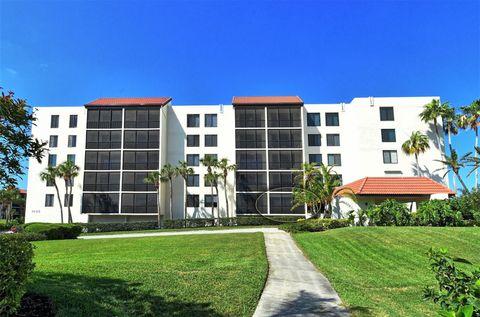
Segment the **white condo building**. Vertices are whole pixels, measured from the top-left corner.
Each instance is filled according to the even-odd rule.
[[[439,97],[355,98],[349,103],[327,104],[306,104],[297,96],[284,97],[234,97],[231,105],[172,105],[172,98],[100,98],[83,106],[63,107],[39,107],[35,109],[38,120],[32,128],[34,137],[47,141],[48,152],[41,164],[32,158],[29,163],[26,222],[60,222],[60,214],[54,187],[40,180],[39,173],[46,168],[70,160],[80,167],[80,175],[74,179],[71,208],[74,222],[115,222],[156,220],[157,196],[155,188],[142,182],[149,172],[160,170],[167,162],[176,165],[184,159],[194,171],[185,188],[182,177],[174,178],[172,209],[174,219],[183,219],[185,189],[188,193],[187,206],[188,217],[211,218],[211,203],[218,203],[220,215],[226,218],[225,189],[229,202],[231,216],[254,215],[306,215],[306,208],[291,209],[291,189],[294,175],[301,167],[301,162],[315,162],[331,165],[347,187],[351,187],[361,199],[357,201],[337,200],[334,215],[343,218],[347,212],[392,196],[404,202],[418,202],[426,199],[447,197],[454,194],[448,187],[448,180],[442,178],[440,159],[444,151],[443,136],[438,142],[433,125],[422,122],[418,117],[424,105]],[[207,172],[199,160],[207,155],[228,159],[237,166],[237,171],[229,174],[226,186],[220,181],[218,199],[211,195],[211,190],[204,177]],[[430,149],[418,157],[422,176],[418,178],[414,156],[405,156],[400,147],[414,130],[423,132],[430,138]],[[167,219],[170,193],[167,184],[162,184],[159,201]],[[63,181],[58,181],[61,193],[65,193]],[[439,132],[444,130],[439,119]]]

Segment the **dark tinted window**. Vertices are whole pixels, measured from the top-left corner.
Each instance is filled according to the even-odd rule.
[[[100,128],[98,129],[107,128],[121,128],[122,124],[122,109],[88,109],[87,116],[87,128]]]
[[[258,212],[263,213],[268,213],[267,202],[267,195],[260,193],[236,193],[236,214],[258,214]]]
[[[308,146],[320,146],[321,144],[321,135],[319,134],[308,134]]]
[[[236,172],[236,187],[237,191],[262,191],[262,192],[267,190],[267,181],[266,172]]]
[[[396,138],[395,129],[383,129],[381,130],[382,138],[382,142],[396,142]]]
[[[84,193],[82,203],[82,213],[118,213],[119,194],[107,193]]]
[[[326,126],[339,126],[339,117],[338,113],[326,113]]]
[[[84,178],[83,191],[119,191],[120,173],[116,172],[111,173],[107,172],[84,172]]]
[[[187,127],[199,127],[200,125],[200,115],[198,114],[188,114],[187,117]]]
[[[333,166],[341,166],[341,155],[339,154],[328,154],[327,158],[328,160],[328,165]]]
[[[246,150],[236,150],[236,162],[239,170],[248,169],[258,170],[262,170],[266,169],[266,151]]]
[[[53,128],[58,128],[59,124],[59,115],[51,115],[51,123],[50,127]]]
[[[393,107],[380,107],[380,120],[383,121],[394,121],[394,111]]]
[[[124,172],[122,178],[122,190],[127,191],[156,191],[154,184],[149,184],[145,183],[144,179],[148,176],[148,172]]]
[[[53,207],[54,205],[54,195],[52,194],[46,194],[45,199],[45,207]]]
[[[300,107],[267,107],[268,121],[268,127],[301,127],[301,111]]]
[[[205,135],[205,146],[208,147],[213,147],[217,146],[217,135]]]
[[[199,147],[199,135],[187,135],[187,147]]]
[[[187,176],[187,186],[192,187],[199,187],[199,174],[193,174],[195,175],[191,175]]]
[[[236,129],[236,148],[265,148],[265,130],[253,130],[248,129],[246,130],[240,129]]]
[[[309,163],[316,163],[318,167],[322,162],[322,155],[320,154],[309,154]]]
[[[294,178],[295,178],[295,174],[290,172],[270,172],[269,177],[269,182],[270,190],[273,191],[292,191],[292,189],[295,185]]]
[[[187,207],[199,207],[199,195],[187,195]]]
[[[56,166],[57,162],[57,155],[55,154],[49,154],[48,157],[48,166]]]
[[[321,124],[320,113],[307,113],[307,126],[320,126]]]
[[[393,150],[386,150],[384,151],[383,152],[383,162],[386,164],[397,164],[398,162],[398,158],[397,151]]]
[[[157,213],[157,193],[123,193],[122,196],[122,213]]]
[[[129,149],[144,149],[159,148],[159,130],[153,130],[149,131],[145,130],[141,130],[137,131],[133,130],[126,130],[124,133],[124,148]]]
[[[123,159],[123,168],[127,170],[157,170],[159,167],[159,151],[125,151]]]
[[[303,160],[302,157],[302,151],[276,150],[272,150],[268,152],[269,158],[269,169],[274,170],[283,170],[296,169],[300,169]]]
[[[269,148],[302,148],[302,139],[301,130],[288,130],[284,129],[280,130],[275,130],[277,129],[271,130],[271,128],[268,132],[268,138]]]
[[[190,166],[199,166],[199,154],[187,154],[186,157],[187,165]]]
[[[58,136],[56,135],[51,135],[49,139],[49,144],[48,144],[50,148],[54,148],[58,146]]]
[[[125,128],[159,128],[160,113],[160,109],[149,109],[140,108],[136,109],[125,109]]]
[[[77,136],[75,135],[69,135],[68,138],[68,147],[76,147]]]
[[[70,115],[69,120],[69,127],[71,128],[75,128],[77,127],[78,117],[77,115]]]
[[[109,130],[88,130],[86,134],[86,149],[113,149],[121,147],[121,130],[115,130],[111,131]]]
[[[218,203],[218,197],[215,195],[205,195],[204,198],[204,206],[207,207],[212,207],[212,204],[215,207],[217,207]]]
[[[85,170],[116,170],[120,169],[120,151],[85,151]]]
[[[292,194],[283,193],[281,194],[272,193],[270,196],[270,214],[304,214],[304,206],[300,206],[295,208],[296,209],[291,210],[294,204],[292,201]]]
[[[265,127],[265,107],[235,107],[235,127]]]
[[[205,114],[205,127],[217,127],[217,114]]]
[[[340,138],[339,134],[327,134],[327,146],[340,146]]]

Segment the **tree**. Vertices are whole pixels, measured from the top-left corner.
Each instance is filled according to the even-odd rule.
[[[338,197],[346,197],[351,199],[355,201],[356,199],[354,192],[350,188],[341,186],[341,181],[337,173],[333,171],[333,167],[331,166],[321,164],[319,168],[322,180],[321,186],[320,197],[322,197],[323,203],[325,206],[325,218],[331,218],[333,212],[332,203],[333,200]]]
[[[173,219],[172,207],[173,193],[173,179],[178,176],[178,172],[176,168],[168,162],[162,169],[160,173],[160,178],[161,182],[168,182],[169,184],[170,199],[169,202],[169,213],[170,219]]]
[[[184,208],[184,214],[185,228],[187,225],[187,195],[188,197],[187,183],[188,177],[194,174],[194,170],[192,168],[188,167],[188,163],[185,161],[179,161],[179,165],[176,167],[177,171],[177,175],[179,175],[183,178],[185,187]]]
[[[474,130],[475,134],[475,142],[474,147],[479,147],[479,134],[478,132],[480,124],[480,99],[473,101],[469,106],[462,107],[463,114],[458,118],[458,123],[461,128]],[[476,187],[479,187],[479,183],[478,168],[475,172],[475,181]],[[478,158],[478,154],[476,151],[473,157]]]
[[[440,136],[440,134],[438,128],[438,118],[443,116],[444,108],[445,110],[446,104],[440,104],[440,101],[437,99],[432,99],[432,101],[424,106],[424,110],[419,115],[422,121],[426,123],[433,122],[433,123],[435,127],[435,131],[439,148],[441,149]]]
[[[467,193],[469,192],[468,188],[464,182],[460,175],[460,169],[465,167],[465,165],[469,160],[471,153],[468,153],[459,158],[457,152],[453,149],[450,156],[445,156],[445,160],[435,160],[442,163],[446,166],[443,168],[438,169],[437,171],[447,169],[447,170],[443,177],[445,177],[449,172],[453,172],[457,177],[462,185],[464,189]]]
[[[74,178],[78,176],[80,167],[76,165],[71,161],[67,160],[61,164],[57,167],[59,175],[64,179],[65,184],[66,202],[68,213],[68,223],[73,223],[73,220],[71,212],[71,207],[72,201],[71,203],[73,184]]]
[[[206,175],[205,178],[208,184],[209,183],[212,187],[212,184],[216,194],[214,197],[213,192],[214,191],[211,192],[212,202],[212,211],[213,225],[215,225],[215,216],[214,212],[215,206],[215,199],[216,197],[218,219],[219,217],[220,219],[220,215],[218,199],[219,195],[218,184],[218,179],[222,177],[222,175],[221,174],[214,171],[212,171],[212,172]]]
[[[55,187],[56,192],[59,205],[60,209],[61,223],[64,223],[63,210],[63,208],[60,194],[58,186],[56,182],[56,178],[61,176],[57,168],[52,166],[49,166],[43,170],[40,174],[40,178],[41,180],[51,184]]]
[[[15,98],[13,91],[6,94],[2,91],[0,98],[0,185],[3,187],[14,186],[18,183],[16,177],[24,175],[22,164],[22,160],[31,157],[36,159],[40,163],[45,154],[45,145],[48,143],[37,140],[31,136],[31,125],[35,124],[36,118],[30,106],[28,106],[25,100]]]
[[[162,223],[161,222],[161,210],[160,193],[161,173],[158,171],[153,171],[155,172],[150,172],[147,176],[143,181],[147,184],[151,184],[155,187],[157,194],[157,228],[161,228]]]
[[[229,207],[228,197],[227,186],[227,178],[230,171],[236,171],[238,165],[234,164],[229,164],[229,160],[227,158],[223,158],[218,162],[217,167],[221,172],[221,177],[223,182],[224,188],[225,201],[226,205],[226,210],[227,218],[230,218]]]
[[[2,206],[2,207],[5,211],[5,215],[6,223],[9,223],[12,219],[12,215],[13,203],[18,203],[23,202],[24,198],[20,195],[20,191],[17,188],[13,187],[8,187],[8,188],[1,190],[0,191],[0,202]]]
[[[471,165],[472,169],[469,173],[468,176],[472,174],[473,172],[477,171],[480,167],[480,157],[479,159],[480,153],[480,145],[479,147],[475,147],[475,150],[476,154],[474,157],[470,157],[469,156],[468,161],[472,163]]]
[[[430,148],[428,137],[420,132],[421,131],[412,132],[412,133],[408,140],[402,144],[402,150],[405,154],[410,155],[414,154],[417,168],[417,175],[421,175],[420,167],[419,165],[418,158],[419,154],[424,153]]]
[[[444,131],[447,135],[448,141],[448,146],[451,154],[452,149],[453,149],[452,145],[451,134],[455,135],[458,134],[457,120],[457,116],[454,108],[450,106],[448,102],[442,103],[442,116]],[[456,192],[457,190],[456,177],[454,174],[452,178],[453,182],[453,186]]]
[[[218,162],[216,158],[210,155],[205,155],[204,158],[200,159],[200,163],[201,162],[203,166],[207,167],[207,176],[206,174],[207,181],[210,185],[211,191],[212,200],[213,199],[213,195],[214,181],[213,182],[214,177],[213,173],[213,169],[217,167]],[[212,216],[214,220],[214,226],[215,224],[214,209],[214,205],[212,202],[211,210]],[[218,204],[218,198],[217,200],[217,206]]]

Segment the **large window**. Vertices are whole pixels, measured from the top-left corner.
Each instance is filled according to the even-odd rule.
[[[205,146],[208,147],[216,147],[217,145],[217,135],[205,135]]]
[[[294,173],[288,172],[270,172],[269,175],[269,186],[271,191],[292,191],[292,189],[295,185],[295,180],[294,182],[295,175]]]
[[[217,114],[205,114],[205,127],[217,127]]]
[[[308,134],[308,146],[321,146],[321,135],[319,134]]]
[[[199,174],[194,174],[192,175],[188,175],[187,178],[187,186],[190,187],[199,187]]]
[[[269,169],[274,170],[283,170],[296,169],[300,169],[303,161],[302,155],[302,151],[288,150],[271,150],[268,152],[269,164]]]
[[[119,199],[119,194],[107,193],[83,193],[82,209],[82,213],[118,213]]]
[[[159,151],[125,151],[123,158],[123,169],[128,170],[158,170],[159,166]]]
[[[137,130],[139,131],[131,130],[126,130],[124,133],[124,148],[129,149],[146,149],[159,148],[159,130],[149,130],[151,131],[143,130]]]
[[[340,135],[338,134],[327,134],[327,146],[340,146]]]
[[[266,152],[258,150],[236,150],[236,161],[239,170],[262,170],[266,169]]]
[[[320,126],[321,124],[320,113],[307,113],[307,126]]]
[[[122,109],[89,109],[87,113],[87,128],[97,128],[101,129],[106,128],[122,128]]]
[[[199,166],[199,154],[187,154],[186,157],[187,165],[190,166]]]
[[[187,127],[200,127],[200,115],[198,114],[187,114]]]
[[[51,122],[50,127],[53,128],[58,128],[59,126],[59,115],[51,115]]]
[[[124,172],[122,176],[122,190],[125,191],[156,191],[154,184],[149,184],[145,183],[144,179],[148,176],[149,172]]]
[[[159,128],[160,113],[160,109],[125,109],[125,128]]]
[[[267,202],[267,195],[262,193],[236,193],[236,214],[257,214],[258,212],[263,213],[268,213]]]
[[[316,164],[318,167],[321,163],[322,165],[322,155],[320,154],[309,154],[309,163],[316,163]]]
[[[265,139],[265,130],[257,129],[249,129],[245,130],[241,129],[237,129],[235,133],[236,133],[236,148],[265,148],[266,144]]]
[[[120,170],[120,151],[85,151],[85,170]]]
[[[211,206],[217,207],[218,203],[218,197],[215,195],[210,195],[206,194],[208,195],[204,195],[204,206],[207,207],[213,207]]]
[[[274,129],[268,130],[268,138],[269,148],[302,148],[302,135],[301,130],[286,130],[284,129],[280,130]]]
[[[84,178],[83,191],[118,191],[120,186],[119,187],[120,179],[120,172],[84,172]]]
[[[328,154],[327,158],[328,160],[328,165],[333,166],[341,166],[341,155],[339,154]]]
[[[397,164],[398,162],[398,158],[397,151],[395,150],[384,150],[383,153],[383,162],[386,164]]]
[[[269,127],[301,127],[301,111],[300,107],[288,107],[285,106],[281,107],[267,107],[268,123]]]
[[[86,134],[86,149],[116,149],[121,147],[121,130],[88,130]]]
[[[157,213],[157,193],[123,193],[122,196],[122,208],[121,206],[122,213]]]
[[[187,140],[187,147],[199,147],[199,143],[200,143],[199,139],[199,135],[188,135],[186,136]]]
[[[56,166],[57,162],[57,155],[55,154],[49,154],[48,157],[48,165],[49,167],[54,166]]]
[[[266,172],[236,172],[236,190],[239,191],[262,191],[262,192],[267,190],[267,179]]]
[[[382,142],[396,142],[396,138],[395,129],[382,129],[381,132],[382,138]]]
[[[50,148],[56,148],[58,145],[58,136],[56,135],[51,135],[49,138],[49,144],[48,144]]]
[[[339,126],[339,114],[337,113],[326,113],[326,126]]]
[[[187,207],[199,207],[200,203],[199,202],[199,195],[187,195]]]
[[[265,127],[265,107],[235,107],[235,127]]]
[[[77,136],[75,135],[69,135],[68,138],[68,147],[76,147],[77,140]]]
[[[380,120],[383,121],[394,121],[394,108],[392,107],[380,107]]]
[[[293,195],[290,193],[271,193],[270,196],[270,214],[300,214],[304,213],[304,206],[298,206],[292,210],[293,204],[292,199]]]
[[[69,120],[69,128],[76,128],[77,126],[78,120],[78,116],[76,115],[70,115]]]
[[[45,197],[45,207],[53,207],[54,205],[54,195],[52,194],[46,194]]]

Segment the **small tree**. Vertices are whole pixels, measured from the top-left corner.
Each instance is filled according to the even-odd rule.
[[[157,194],[157,224],[158,228],[161,228],[161,208],[160,195],[160,191],[161,175],[159,171],[153,171],[155,172],[150,172],[147,176],[143,181],[147,184],[151,184],[155,187]]]
[[[76,176],[77,177],[79,173],[80,167],[76,165],[71,161],[67,160],[61,164],[57,167],[59,175],[63,178],[65,183],[66,201],[68,213],[68,223],[73,223],[73,220],[71,212],[71,207],[72,203],[71,201],[73,186],[73,182]]]
[[[179,161],[179,165],[176,167],[177,171],[177,175],[179,175],[183,178],[184,182],[185,189],[184,204],[184,216],[185,228],[187,225],[187,198],[188,194],[187,183],[188,177],[194,174],[194,170],[192,168],[188,167],[188,163],[185,161]]]
[[[424,153],[430,148],[428,137],[420,132],[421,131],[412,132],[412,133],[408,140],[402,144],[402,150],[405,154],[410,155],[414,154],[417,168],[417,175],[421,175],[420,167],[419,165],[418,158],[419,154]]]
[[[238,165],[234,164],[229,164],[229,160],[226,158],[222,158],[218,163],[217,168],[221,171],[221,175],[224,187],[224,191],[226,207],[227,218],[230,218],[229,208],[227,182],[227,178],[230,171],[236,171]]]
[[[209,183],[211,190],[211,194],[213,200],[213,191],[215,183],[213,180],[214,180],[213,169],[217,167],[218,163],[217,159],[210,155],[206,155],[204,158],[200,159],[200,161],[203,165],[203,166],[207,167],[207,173],[206,178]],[[212,201],[212,204],[211,211],[213,219],[215,220],[214,213],[214,205]],[[214,220],[214,224],[215,226],[215,222]]]
[[[445,177],[449,172],[453,172],[457,177],[462,185],[464,189],[467,194],[469,192],[468,188],[464,182],[460,175],[460,169],[465,167],[465,165],[469,160],[471,156],[471,153],[468,153],[459,158],[458,159],[458,155],[456,151],[452,149],[452,151],[451,156],[445,156],[445,160],[435,160],[442,163],[446,166],[435,171],[437,171],[447,169],[443,177]]]
[[[162,169],[160,174],[160,178],[161,182],[168,182],[169,184],[169,191],[170,195],[169,206],[169,211],[170,219],[173,219],[172,207],[173,193],[173,179],[178,176],[178,172],[176,168],[168,162]]]
[[[217,210],[218,218],[220,218],[219,204],[218,201],[219,192],[218,187],[218,180],[221,176],[221,174],[219,173],[213,172],[211,173],[206,175],[206,180],[215,190],[216,196],[213,196],[213,191],[211,195],[212,199],[212,216],[214,226],[215,224],[215,215],[214,211],[215,205],[215,197],[216,197],[217,203]]]
[[[5,215],[6,223],[9,223],[12,219],[13,202],[14,203],[19,203],[23,201],[23,198],[22,198],[18,189],[13,187],[9,187],[0,191],[0,202],[3,207],[5,211]]]
[[[63,208],[60,194],[58,186],[56,180],[57,177],[60,177],[59,172],[57,168],[52,166],[49,166],[43,170],[40,174],[40,178],[41,180],[51,184],[55,187],[56,192],[60,210],[61,222],[62,223],[64,223],[63,210]]]

